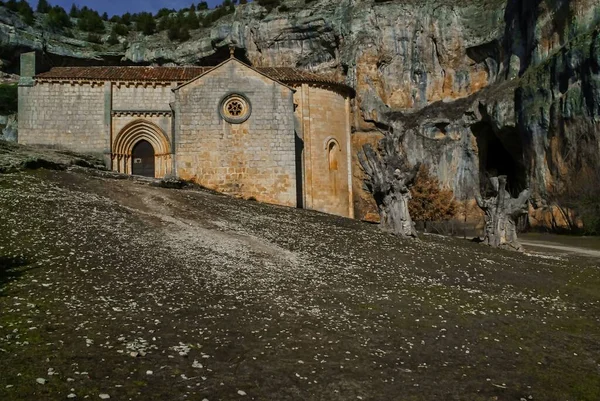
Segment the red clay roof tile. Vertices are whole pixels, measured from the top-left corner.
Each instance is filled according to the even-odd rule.
[[[35,78],[39,80],[54,80],[69,81],[81,80],[127,82],[186,82],[208,71],[215,67],[200,67],[196,66],[172,67],[112,66],[104,66],[102,67],[55,67],[48,71],[37,75]],[[292,83],[322,83],[347,87],[344,83],[330,77],[291,67],[259,67],[255,69],[273,79],[287,84]]]

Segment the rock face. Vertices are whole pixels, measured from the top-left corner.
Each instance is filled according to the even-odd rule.
[[[517,236],[517,224],[520,217],[528,213],[528,206],[529,190],[526,189],[521,192],[517,198],[513,198],[506,189],[507,181],[507,176],[490,177],[491,187],[491,194],[483,198],[480,194],[476,194],[477,205],[485,212],[485,225],[483,242],[487,245],[497,248],[506,248],[521,251],[522,247],[518,241]]]
[[[366,189],[374,196],[381,219],[382,228],[402,237],[418,237],[410,215],[408,203],[411,198],[409,186],[413,184],[421,164],[410,166],[404,153],[392,136],[387,136],[380,143],[383,147],[380,152],[375,151],[370,145],[365,145],[358,155],[360,164],[366,175]]]
[[[596,0],[474,0],[467,2],[452,0],[379,1],[369,0],[322,0],[306,3],[302,0],[285,0],[289,12],[267,11],[256,3],[238,6],[235,13],[219,20],[211,27],[192,32],[192,40],[181,44],[169,43],[164,32],[148,37],[133,33],[113,47],[91,46],[78,34],[70,38],[27,27],[10,13],[0,7],[0,42],[5,49],[2,58],[15,50],[43,49],[58,64],[89,63],[212,64],[226,53],[228,44],[235,43],[240,57],[258,66],[295,66],[342,77],[357,90],[354,105],[354,130],[363,143],[370,143],[368,136],[393,135],[405,152],[409,163],[426,162],[444,185],[451,188],[459,199],[473,199],[485,177],[506,175],[508,191],[515,196],[525,188],[530,188],[534,208],[545,208],[548,191],[556,184],[577,174],[583,169],[599,166],[600,131],[598,125],[600,110],[600,3]],[[356,193],[358,216],[369,215],[365,194]],[[10,70],[14,65],[8,56],[4,68]]]
[[[0,115],[0,139],[11,142],[17,142],[18,135],[17,134],[18,122],[17,115],[10,115],[6,116]]]

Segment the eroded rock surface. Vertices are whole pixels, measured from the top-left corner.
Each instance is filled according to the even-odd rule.
[[[527,214],[528,210],[527,202],[529,197],[529,190],[524,190],[514,199],[506,189],[508,177],[504,176],[490,178],[492,194],[484,198],[480,194],[476,194],[476,198],[478,205],[485,213],[485,225],[483,242],[487,245],[497,248],[504,248],[522,251],[522,247],[517,238],[517,224],[520,217]]]
[[[408,237],[418,237],[409,211],[408,203],[411,198],[410,187],[415,180],[420,164],[411,166],[393,136],[389,136],[380,142],[384,146],[378,153],[373,147],[367,144],[359,154],[360,163],[367,177],[366,184],[367,190],[373,194],[380,214],[382,227],[398,235]]]

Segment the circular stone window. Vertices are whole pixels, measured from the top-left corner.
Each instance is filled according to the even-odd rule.
[[[250,117],[251,111],[251,106],[248,100],[245,96],[238,94],[233,94],[225,97],[221,102],[219,110],[223,119],[230,123],[239,124],[245,122]]]

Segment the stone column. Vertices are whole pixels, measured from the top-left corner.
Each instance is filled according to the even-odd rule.
[[[104,82],[104,125],[105,143],[104,156],[105,164],[107,168],[112,167],[112,163],[111,158],[113,135],[112,134],[112,82]]]
[[[348,186],[349,212],[349,217],[354,218],[353,187],[352,164],[352,151],[351,128],[351,124],[350,120],[351,116],[350,109],[350,98],[346,95],[345,101],[346,123],[346,131],[347,153]]]
[[[302,117],[303,131],[304,139],[305,169],[304,173],[305,179],[305,184],[304,186],[306,195],[305,198],[305,207],[311,210],[314,206],[313,198],[312,173],[312,135],[311,130],[310,109],[309,84],[302,84],[301,89],[302,93],[301,97]]]

